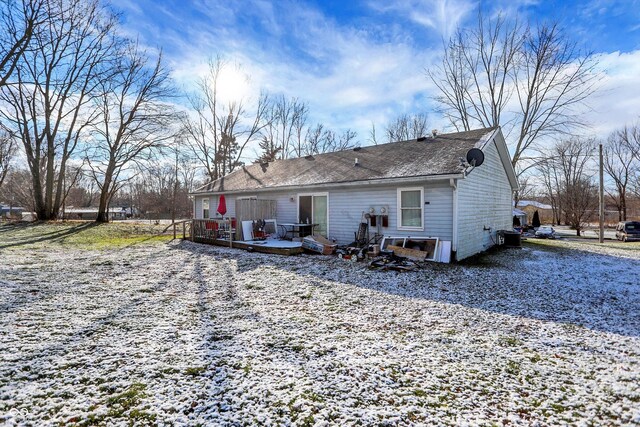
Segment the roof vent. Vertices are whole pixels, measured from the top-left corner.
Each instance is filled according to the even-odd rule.
[[[356,157],[354,162],[354,166],[357,166],[355,167],[359,166],[359,161],[357,157]]]
[[[437,129],[433,129],[432,132],[432,137],[434,138],[438,135],[438,131]]]
[[[356,147],[355,148],[354,146],[353,151],[360,151],[362,147],[358,146]]]
[[[418,136],[417,141],[422,142],[420,141],[425,141],[427,138],[423,136],[420,137],[419,138]]]
[[[312,155],[308,155],[304,157],[306,160],[314,160],[314,157]]]

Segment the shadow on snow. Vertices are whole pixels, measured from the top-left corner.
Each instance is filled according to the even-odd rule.
[[[182,242],[173,248],[223,259],[236,259],[238,273],[270,266],[307,277],[309,285],[321,287],[326,282],[349,284],[377,292],[382,292],[413,299],[422,299],[467,307],[500,314],[585,327],[592,330],[634,337],[640,336],[640,288],[635,277],[619,274],[621,268],[628,272],[640,270],[640,261],[590,252],[586,250],[542,247],[494,251],[460,264],[427,264],[423,270],[408,273],[380,272],[365,275],[366,267],[363,262],[355,266],[337,259],[311,255],[288,257],[255,253],[249,254],[240,250],[214,247],[186,242]],[[301,271],[300,264],[327,263],[326,269],[310,269]],[[339,281],[326,276],[327,269],[338,272]],[[600,275],[596,280],[593,274]]]

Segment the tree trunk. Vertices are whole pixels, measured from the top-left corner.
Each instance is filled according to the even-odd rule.
[[[108,198],[109,192],[102,190],[100,196],[100,201],[98,213],[96,220],[96,222],[101,223],[106,223],[109,221],[108,214]]]
[[[104,179],[103,184],[100,190],[100,200],[97,218],[96,217],[96,222],[101,223],[107,223],[109,220],[108,214],[108,210],[110,199],[111,192],[110,190],[113,184],[113,171],[114,167],[110,164],[107,169]]]

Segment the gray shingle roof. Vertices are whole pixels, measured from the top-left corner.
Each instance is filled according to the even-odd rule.
[[[465,158],[467,151],[475,146],[481,138],[496,129],[489,128],[470,131],[438,135],[421,140],[411,140],[363,147],[353,150],[347,150],[298,158],[274,161],[267,164],[253,164],[244,166],[230,174],[214,181],[198,189],[193,193],[226,192],[235,192],[284,187],[300,187],[325,184],[438,175],[444,175],[461,173],[460,158]],[[357,157],[359,166],[353,166]]]

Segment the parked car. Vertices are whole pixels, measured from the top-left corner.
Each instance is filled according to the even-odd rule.
[[[619,222],[616,228],[616,238],[624,242],[634,240],[640,240],[640,221],[624,221],[623,222]]]
[[[546,238],[555,239],[556,237],[556,233],[554,228],[550,226],[541,226],[536,230],[535,235],[538,238]]]

